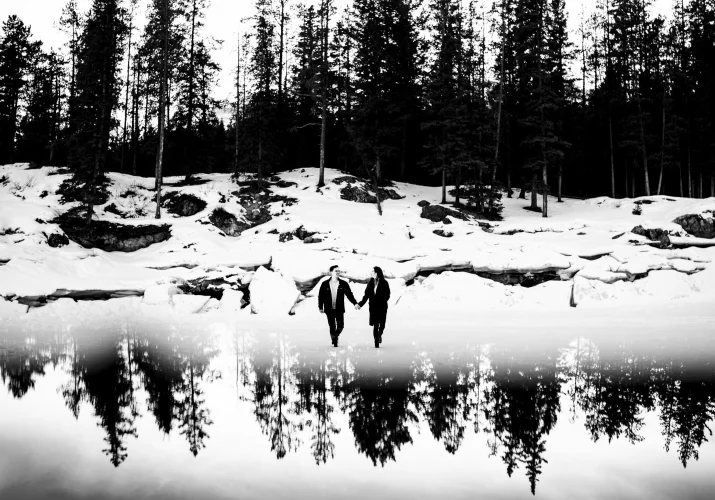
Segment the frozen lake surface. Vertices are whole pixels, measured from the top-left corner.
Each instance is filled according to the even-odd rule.
[[[300,322],[290,318],[272,323],[247,315],[236,321],[207,316],[155,317],[149,314],[114,313],[116,305],[84,304],[93,314],[26,318],[0,324],[0,499],[149,498],[505,498],[619,498],[710,498],[715,484],[715,448],[711,434],[715,412],[715,341],[712,318],[696,307],[658,311],[659,322],[648,321],[649,310],[581,311],[576,322],[568,314],[512,313],[472,324],[417,314],[389,316],[382,349],[373,348],[369,327],[349,318],[338,348],[331,348],[325,322]]]

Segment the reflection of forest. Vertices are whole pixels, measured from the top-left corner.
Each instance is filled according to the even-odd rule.
[[[411,443],[418,428],[425,428],[451,454],[457,453],[469,433],[485,434],[490,454],[502,460],[509,475],[519,468],[525,472],[533,493],[547,457],[547,438],[559,419],[580,419],[593,441],[623,439],[636,443],[644,439],[644,414],[657,411],[667,448],[675,450],[683,466],[698,458],[698,451],[710,434],[709,425],[715,415],[715,374],[710,360],[693,361],[691,356],[639,355],[626,345],[608,346],[607,356],[594,343],[581,339],[566,347],[516,348],[495,344],[467,347],[458,353],[440,354],[416,353],[412,356],[389,358],[369,350],[302,351],[285,335],[263,336],[260,341],[247,334],[235,334],[234,343],[238,397],[248,403],[275,456],[280,459],[307,444],[317,465],[335,458],[335,438],[340,432],[338,415],[345,415],[357,450],[375,465],[383,466],[397,459],[398,452]],[[137,400],[142,388],[147,395],[146,408],[162,433],[177,432],[187,440],[190,452],[195,455],[206,446],[212,419],[204,390],[218,375],[209,365],[219,352],[215,340],[205,334],[190,334],[168,327],[160,333],[121,332],[104,335],[7,336],[0,338],[0,377],[13,397],[22,398],[50,366],[66,371],[67,378],[60,391],[69,410],[77,417],[84,405],[88,403],[106,434],[104,451],[116,467],[127,458],[127,439],[137,435],[136,422],[140,412]]]
[[[160,430],[168,434],[176,425],[188,442],[190,451],[195,455],[205,446],[207,427],[211,425],[210,412],[204,399],[202,386],[216,375],[208,369],[211,358],[218,353],[203,336],[181,336],[172,332],[150,335],[121,332],[114,334],[88,332],[82,334],[32,338],[23,336],[0,339],[0,376],[14,397],[20,398],[34,387],[35,377],[42,375],[48,364],[65,369],[69,379],[59,388],[66,405],[75,417],[79,416],[83,403],[89,404],[98,420],[98,425],[104,429],[106,446],[103,450],[114,466],[119,466],[127,457],[127,437],[137,435],[135,423],[139,414],[136,393],[142,386],[148,395],[147,407],[153,415]]]

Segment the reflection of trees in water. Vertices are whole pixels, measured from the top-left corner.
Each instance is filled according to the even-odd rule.
[[[271,444],[271,451],[275,452],[277,458],[281,459],[289,452],[297,450],[300,445],[298,431],[303,429],[303,423],[297,410],[296,400],[298,392],[295,371],[295,365],[297,361],[297,354],[294,347],[281,335],[267,350],[268,355],[261,355],[255,359],[253,365],[255,376],[252,382],[249,399],[254,405],[254,414],[263,433],[268,436]]]
[[[330,382],[328,362],[324,358],[318,359],[308,359],[304,357],[300,362],[296,370],[298,399],[296,403],[296,413],[308,415],[304,425],[311,430],[311,450],[316,464],[327,463],[328,459],[333,459],[335,446],[331,438],[340,432],[333,421],[333,416],[335,408],[331,401]]]
[[[167,434],[171,432],[176,421],[180,434],[188,440],[190,452],[195,456],[206,446],[205,441],[208,436],[207,428],[213,423],[204,395],[203,383],[211,383],[220,373],[209,369],[211,360],[218,352],[214,345],[213,338],[203,333],[180,335],[172,331],[163,336],[155,335],[135,335],[136,349],[136,366],[148,395],[147,406],[153,415],[160,430]]]
[[[700,364],[691,357],[641,355],[626,344],[600,346],[581,338],[565,349],[537,352],[497,345],[468,347],[458,354],[433,356],[423,353],[393,359],[372,351],[351,350],[299,352],[283,335],[263,337],[260,342],[245,334],[236,336],[236,385],[242,399],[253,404],[254,414],[278,459],[297,449],[305,436],[317,464],[325,463],[335,455],[336,411],[346,413],[357,450],[377,465],[394,461],[400,447],[412,442],[411,427],[422,422],[449,453],[457,453],[470,428],[487,434],[491,453],[503,460],[510,476],[518,467],[526,471],[533,492],[545,459],[546,441],[560,410],[560,396],[572,421],[582,417],[592,440],[623,438],[635,444],[643,438],[644,414],[657,410],[666,450],[673,449],[685,467],[711,435],[711,423],[715,415],[715,378],[710,360]],[[106,435],[104,451],[115,466],[127,459],[127,438],[136,435],[137,401],[134,393],[141,385],[147,390],[147,407],[161,432],[179,431],[195,456],[207,443],[210,413],[204,390],[218,374],[211,370],[211,361],[217,354],[215,340],[203,333],[187,335],[173,328],[153,334],[118,332],[108,336],[99,332],[72,334],[0,333],[0,378],[14,398],[22,398],[51,365],[63,367],[67,375],[59,391],[73,415],[78,416],[83,402],[90,403]]]
[[[412,443],[409,424],[418,422],[417,413],[415,409],[419,402],[410,366],[385,366],[380,359],[376,364],[368,364],[356,354],[353,358],[354,366],[352,372],[342,373],[340,378],[345,384],[336,388],[342,404],[341,409],[349,414],[349,424],[354,436],[356,446],[359,452],[365,454],[376,466],[379,462],[383,467],[389,460],[395,461],[395,452],[405,444]],[[373,359],[372,353],[362,354],[368,359]],[[342,367],[348,367],[346,362]]]
[[[54,335],[44,338],[20,334],[4,339],[0,338],[0,378],[3,384],[7,384],[8,391],[16,398],[21,398],[29,391],[34,389],[36,377],[45,375],[45,366],[52,364],[54,368],[61,362],[64,356],[64,341],[60,334]]]
[[[501,456],[510,477],[521,464],[525,467],[533,495],[545,458],[546,442],[545,438],[555,426],[560,408],[560,394],[562,379],[556,368],[556,356],[550,352],[528,353],[528,361],[519,361],[519,354],[525,357],[526,353],[518,353],[513,350],[498,349],[493,352],[492,363],[491,386],[485,394],[485,416],[489,421],[493,434],[492,453],[497,454],[501,449]]]
[[[598,350],[589,350],[590,356],[584,360],[584,371],[585,385],[580,401],[580,405],[586,416],[586,427],[591,434],[593,440],[597,441],[601,436],[606,436],[609,441],[622,436],[632,443],[640,442],[643,438],[640,433],[643,423],[643,414],[655,408],[650,376],[654,368],[654,359],[642,356],[634,356],[623,349],[613,353],[613,358],[605,360],[597,356]]]
[[[469,376],[470,368],[465,355],[456,357],[453,353],[447,361],[434,364],[428,359],[420,359],[415,370],[416,381],[421,388],[419,392],[419,407],[427,424],[434,438],[444,444],[446,451],[453,454],[458,450],[463,440],[470,416],[470,403],[469,399],[471,386]]]
[[[126,440],[128,436],[136,436],[135,420],[138,415],[134,394],[134,390],[128,358],[131,354],[127,343],[118,336],[108,340],[75,338],[71,361],[71,372],[73,379],[63,390],[68,406],[76,417],[79,413],[79,401],[84,400],[93,406],[95,414],[99,419],[98,425],[106,431],[105,441],[108,447],[102,451],[110,457],[111,463],[117,468],[127,457]]]
[[[680,363],[669,362],[661,369],[656,377],[655,391],[660,401],[661,410],[660,415],[660,420],[665,441],[665,450],[669,450],[673,441],[676,440],[679,459],[685,468],[690,459],[698,460],[699,456],[698,450],[712,433],[708,424],[715,416],[715,385],[711,376],[705,379],[698,373]]]

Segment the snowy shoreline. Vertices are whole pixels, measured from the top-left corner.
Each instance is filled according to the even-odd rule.
[[[550,203],[550,218],[523,209],[526,201],[504,198],[503,221],[485,223],[472,218],[446,217],[438,223],[421,217],[420,200],[437,205],[441,189],[395,182],[391,188],[403,198],[383,201],[384,216],[380,217],[373,204],[341,200],[341,189],[346,187],[345,174],[327,168],[325,188],[316,190],[317,169],[284,172],[274,177],[270,189],[278,201],[257,203],[270,220],[252,227],[245,205],[240,203],[236,185],[227,174],[202,174],[203,184],[178,186],[180,179],[167,178],[170,193],[193,195],[207,205],[195,215],[181,217],[165,212],[161,220],[151,218],[155,208],[151,191],[153,180],[110,172],[110,200],[96,208],[95,219],[123,225],[169,224],[170,238],[130,253],[85,248],[74,242],[55,248],[48,245],[49,236],[63,233],[58,224],[49,222],[79,203],[61,204],[57,189],[66,176],[51,166],[33,170],[19,164],[0,167],[0,319],[16,319],[37,314],[29,305],[39,305],[47,296],[60,302],[91,297],[90,289],[101,298],[175,311],[196,314],[216,312],[312,319],[317,315],[316,287],[332,264],[339,264],[359,300],[373,265],[381,266],[392,285],[391,316],[455,315],[463,323],[488,310],[512,311],[639,307],[682,306],[715,302],[715,241],[691,236],[672,220],[689,213],[712,218],[715,197],[702,200],[655,196],[634,200],[601,198]],[[216,208],[232,215],[242,226],[241,236],[229,236],[212,222]],[[672,245],[659,249],[645,236],[630,232],[637,226],[665,231]],[[523,284],[531,281],[532,286],[508,285],[510,274]],[[200,295],[184,292],[202,286]],[[144,298],[118,299],[112,297],[137,295]],[[206,292],[206,281],[214,290]]]

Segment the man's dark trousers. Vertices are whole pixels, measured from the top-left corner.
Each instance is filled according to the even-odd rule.
[[[343,330],[344,324],[344,313],[331,310],[327,310],[325,312],[329,326],[331,338],[335,337],[337,338]]]

